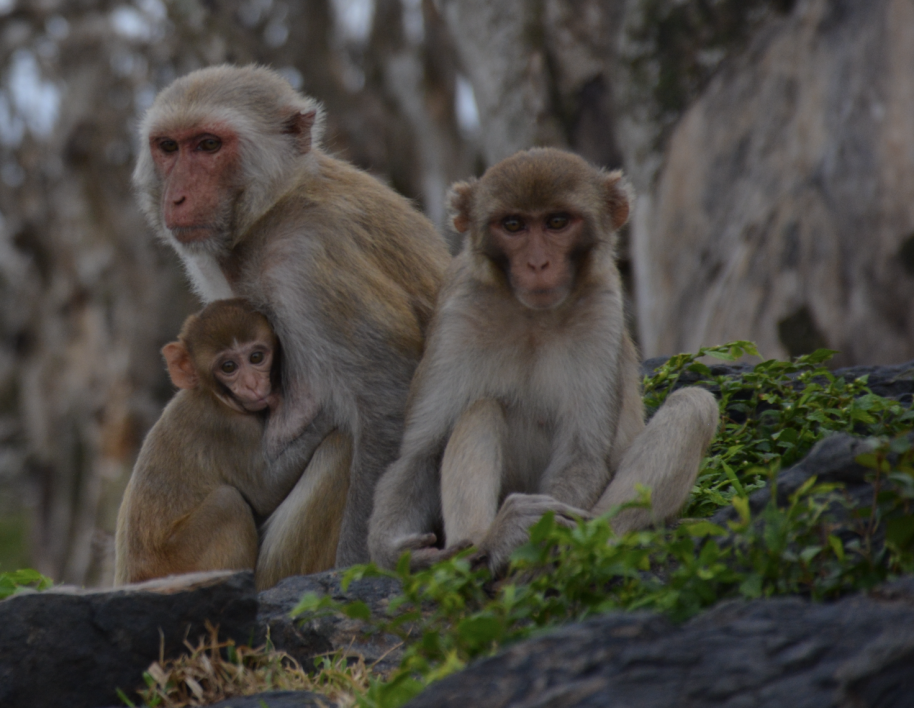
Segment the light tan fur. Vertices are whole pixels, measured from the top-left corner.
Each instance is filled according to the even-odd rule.
[[[285,538],[267,532],[259,562],[257,520],[268,518],[266,528],[278,528],[270,514],[288,515],[281,502],[296,497],[296,490],[348,465],[348,439],[329,431],[324,419],[315,420],[308,433],[317,440],[303,440],[270,464],[261,452],[265,415],[250,412],[231,401],[232,391],[218,384],[221,353],[240,344],[263,341],[264,347],[275,349],[276,341],[266,320],[241,300],[216,301],[186,321],[179,340],[164,347],[176,384],[186,388],[177,393],[145,439],[119,511],[115,539],[115,585],[131,583],[172,574],[221,569],[257,569],[257,583],[262,589],[305,567],[312,572],[332,567],[336,550],[341,510],[347,496],[345,487],[323,484],[320,502],[294,503],[302,517],[294,525],[309,531]],[[298,449],[299,444],[307,455],[318,446],[310,461]]]
[[[412,550],[414,567],[429,564],[470,543],[479,546],[495,569],[504,566],[512,550],[526,539],[526,529],[547,511],[555,511],[563,524],[636,497],[635,482],[654,488],[653,513],[625,512],[614,522],[619,531],[676,515],[691,489],[704,451],[717,429],[717,407],[713,395],[697,388],[675,394],[645,430],[637,352],[625,328],[621,281],[615,261],[615,233],[628,217],[631,195],[620,173],[599,172],[578,157],[552,149],[534,149],[497,164],[479,180],[455,185],[450,193],[454,228],[469,232],[464,250],[456,259],[441,294],[423,359],[414,378],[401,455],[379,482],[369,536],[372,559],[385,567],[394,566],[403,551]],[[531,225],[545,223],[545,245],[536,245]],[[526,251],[512,239],[523,235],[533,245]],[[505,256],[505,243],[515,255]]]
[[[240,489],[260,488],[264,464],[260,449],[262,425],[255,416],[234,412],[197,391],[179,391],[169,404],[145,440],[120,507],[116,528],[115,585],[121,585],[173,574],[209,570],[254,568],[258,547],[258,534],[253,514]]]
[[[262,67],[220,67],[201,70],[177,80],[160,94],[142,124],[140,141],[144,147],[133,176],[142,207],[150,222],[181,257],[198,293],[206,300],[228,294],[246,298],[267,315],[283,345],[282,406],[269,420],[265,446],[271,459],[301,438],[300,411],[313,400],[322,416],[353,439],[351,464],[338,470],[348,488],[336,561],[339,566],[368,560],[367,528],[376,480],[398,452],[410,379],[423,352],[423,341],[449,257],[445,244],[430,222],[405,199],[368,174],[321,151],[319,143],[322,112],[316,102],[297,93],[275,73]],[[215,204],[207,232],[197,231],[195,241],[167,225],[166,213],[180,208],[163,202],[168,193],[170,156],[155,154],[158,139],[191,135],[197,130],[223,137],[228,160],[217,184],[198,187],[206,204]],[[282,529],[272,526],[270,536],[296,538],[296,528]],[[315,485],[313,493],[302,491],[300,503],[310,506],[322,485]]]

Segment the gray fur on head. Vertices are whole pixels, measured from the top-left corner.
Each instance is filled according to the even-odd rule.
[[[164,237],[169,237],[161,216],[162,182],[156,173],[149,145],[150,136],[197,125],[227,126],[239,136],[243,173],[239,181],[242,192],[235,212],[242,217],[236,228],[242,229],[263,214],[293,175],[313,162],[311,150],[320,146],[325,120],[323,107],[315,99],[298,93],[281,75],[265,67],[254,65],[243,67],[220,65],[197,70],[177,79],[161,91],[139,125],[139,155],[133,175],[133,182],[140,206],[152,226]],[[296,116],[312,114],[309,135],[301,136],[294,129]]]

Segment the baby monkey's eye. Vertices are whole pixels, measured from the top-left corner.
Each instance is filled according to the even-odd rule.
[[[514,216],[507,216],[502,221],[502,227],[507,231],[513,233],[520,231],[524,228],[524,222],[520,217]]]
[[[222,363],[220,367],[223,373],[230,374],[235,372],[237,368],[237,364],[233,361],[229,360]]]
[[[548,216],[546,221],[547,227],[551,230],[560,230],[564,228],[568,225],[570,218],[567,214],[562,213],[560,214],[555,214]]]
[[[257,351],[252,353],[249,359],[250,363],[255,364],[259,364],[263,362],[265,357],[264,353],[260,351]]]

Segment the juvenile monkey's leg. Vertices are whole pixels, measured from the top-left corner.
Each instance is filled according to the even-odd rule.
[[[496,516],[504,474],[504,448],[507,432],[504,410],[496,400],[484,399],[473,403],[460,417],[445,448],[441,470],[441,493],[446,547],[451,547],[466,541],[477,544],[484,538]]]
[[[159,561],[160,565],[150,577],[158,577],[169,574],[210,570],[253,569],[256,562],[258,537],[251,509],[239,491],[234,486],[220,485],[204,498],[200,505],[177,523],[168,538]]]
[[[267,521],[255,572],[256,583],[259,590],[271,587],[283,578],[293,575],[314,573],[334,567],[340,532],[340,526],[347,496],[352,455],[352,444],[350,436],[334,430],[322,441],[296,485]]]
[[[716,432],[719,420],[719,411],[715,397],[704,389],[693,387],[678,390],[671,395],[633,442],[624,455],[612,481],[593,509],[594,514],[599,515],[617,505],[636,500],[638,496],[636,484],[651,488],[652,509],[625,509],[612,520],[613,531],[620,533],[647,526],[656,521],[665,521],[674,517],[685,503],[696,478],[702,458]]]

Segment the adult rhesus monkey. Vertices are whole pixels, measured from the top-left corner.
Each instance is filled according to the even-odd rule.
[[[718,411],[712,394],[696,387],[674,393],[645,429],[637,353],[625,327],[622,287],[615,259],[616,232],[628,219],[631,195],[620,173],[599,171],[577,156],[552,149],[535,149],[512,156],[489,169],[480,179],[454,185],[449,196],[453,226],[468,237],[443,288],[422,361],[414,379],[400,457],[379,482],[369,536],[372,560],[391,568],[405,550],[411,550],[414,567],[428,564],[469,543],[478,546],[496,569],[504,565],[514,547],[525,541],[527,528],[547,510],[555,511],[561,522],[606,511],[614,505],[637,498],[636,483],[652,488],[652,511],[630,508],[614,518],[613,527],[620,532],[676,515],[689,494],[705,450],[717,428]]]
[[[332,472],[349,460],[350,444],[347,436],[326,430],[326,420],[316,421],[309,432],[320,443],[306,484],[320,488],[323,498],[300,523],[306,533],[279,539],[273,529],[273,518],[284,513],[280,504],[296,495],[305,483],[300,472],[308,461],[296,454],[297,445],[268,466],[261,451],[265,417],[277,408],[280,399],[276,387],[278,343],[268,321],[241,299],[216,301],[186,320],[178,339],[162,348],[172,382],[180,389],[145,439],[119,511],[116,533],[115,584],[135,582],[170,574],[206,570],[256,568],[258,585],[266,588],[288,574],[326,569],[333,566],[347,481]],[[258,521],[269,516],[262,552],[258,562]],[[316,441],[302,441],[309,455]]]
[[[400,441],[409,382],[422,353],[425,332],[449,256],[443,239],[431,224],[403,198],[371,176],[319,150],[323,111],[313,99],[298,94],[281,76],[265,68],[220,66],[194,71],[163,89],[141,123],[141,152],[133,175],[141,206],[154,228],[177,250],[199,295],[206,301],[221,297],[243,296],[268,317],[283,345],[282,404],[270,417],[265,439],[270,456],[276,455],[302,432],[300,423],[319,409],[354,440],[351,469],[338,471],[350,479],[337,556],[337,565],[368,561],[367,529],[377,477],[395,459]],[[304,494],[304,505],[315,500]]]

